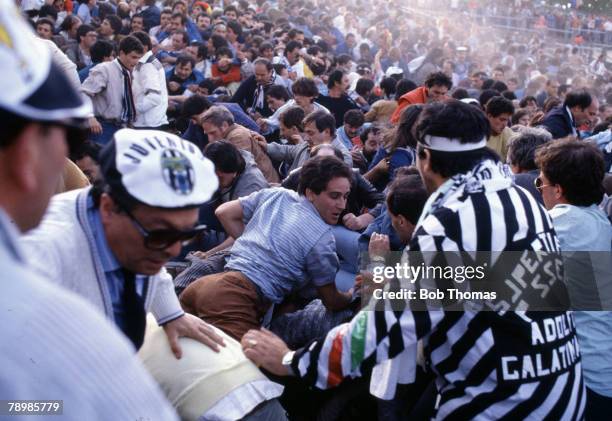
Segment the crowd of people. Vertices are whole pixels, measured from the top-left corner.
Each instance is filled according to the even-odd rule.
[[[402,1],[220,0],[0,0],[0,58],[6,69],[0,83],[0,256],[6,279],[0,299],[3,365],[0,376],[0,400],[62,399],[66,419],[306,420],[311,419],[606,419],[612,407],[612,343],[608,335],[612,322],[612,69],[605,49],[591,49],[541,33],[496,32],[480,17],[454,21],[463,5],[476,14],[521,16],[529,27],[544,9],[527,1],[483,5],[475,1],[437,1],[431,9],[409,8]],[[390,267],[393,252],[412,265],[431,253],[451,266],[452,252],[521,252],[545,262],[543,256],[563,256],[561,272],[523,257],[500,288],[502,297],[487,310],[464,301],[452,310],[415,300],[398,307],[371,297],[372,273]],[[609,17],[583,17],[556,9],[548,28],[591,29],[591,21],[604,35],[588,42],[610,43]],[[418,290],[448,284],[425,276],[411,281]],[[393,292],[402,279],[392,279],[384,291]]]

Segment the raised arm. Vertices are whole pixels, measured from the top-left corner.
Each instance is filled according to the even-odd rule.
[[[245,227],[243,209],[239,200],[234,200],[225,203],[218,207],[215,214],[223,226],[228,235],[235,239],[239,237],[243,232]]]

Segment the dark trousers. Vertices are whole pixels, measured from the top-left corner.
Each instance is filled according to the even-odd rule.
[[[586,421],[599,421],[610,420],[612,411],[612,397],[603,396],[593,391],[587,387],[587,399],[585,411],[585,417]]]

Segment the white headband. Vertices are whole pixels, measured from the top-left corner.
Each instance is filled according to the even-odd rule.
[[[461,152],[474,150],[482,148],[486,146],[487,140],[485,136],[480,142],[474,143],[461,143],[460,139],[426,135],[424,137],[424,146],[429,149],[446,152]]]

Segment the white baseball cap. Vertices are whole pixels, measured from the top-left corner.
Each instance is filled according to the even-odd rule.
[[[175,135],[163,131],[147,130],[121,129],[115,133],[114,137],[100,152],[100,164],[105,181],[111,189],[111,193],[118,201],[127,200],[135,200],[147,206],[172,209],[196,207],[208,202],[218,187],[218,180],[216,176],[213,163],[205,157],[196,145]]]
[[[92,111],[90,102],[86,102],[71,84],[59,66],[53,62],[49,49],[42,43],[37,41],[30,26],[23,19],[12,0],[0,0],[0,63],[2,63],[2,75],[0,79],[0,108],[14,114],[36,121],[51,121],[72,126],[81,126]]]

